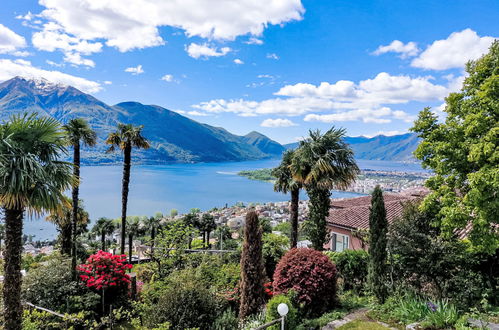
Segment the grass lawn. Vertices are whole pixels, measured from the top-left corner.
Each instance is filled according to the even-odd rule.
[[[347,323],[337,329],[340,330],[384,330],[388,328],[377,323],[360,320],[354,320],[354,321]]]

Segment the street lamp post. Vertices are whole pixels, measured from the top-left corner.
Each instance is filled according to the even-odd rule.
[[[284,303],[280,303],[277,308],[277,310],[280,316],[282,317],[281,322],[281,330],[285,330],[285,318],[287,314],[289,311],[289,307]]]

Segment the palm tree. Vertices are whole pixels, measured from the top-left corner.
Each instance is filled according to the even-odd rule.
[[[67,143],[73,147],[73,174],[77,180],[72,189],[72,214],[71,221],[72,243],[71,253],[72,257],[72,263],[73,277],[76,277],[76,265],[77,261],[76,250],[77,224],[79,195],[80,165],[80,143],[86,146],[95,146],[97,137],[95,131],[92,130],[85,119],[81,118],[76,118],[70,120],[63,128],[66,133]]]
[[[114,152],[118,148],[124,152],[124,162],[122,186],[122,204],[121,227],[120,254],[125,254],[126,222],[127,207],[129,187],[131,163],[131,152],[133,147],[146,149],[150,147],[150,145],[146,138],[142,134],[143,126],[135,126],[131,124],[118,124],[118,128],[116,132],[110,133],[105,143],[110,145],[108,152]]]
[[[116,228],[113,220],[104,217],[100,217],[97,221],[92,230],[93,231],[101,236],[101,250],[104,251],[106,250],[106,236],[112,234]]]
[[[129,216],[131,217],[127,217],[127,223],[126,232],[128,236],[129,259],[129,263],[133,262],[132,261],[132,254],[133,240],[134,236],[136,236],[142,228],[141,223],[141,218],[137,216]]]
[[[287,150],[284,154],[280,165],[272,170],[272,174],[276,179],[274,186],[274,191],[278,192],[282,192],[285,194],[289,191],[291,194],[290,215],[291,231],[291,248],[295,248],[297,246],[298,236],[298,218],[299,196],[300,189],[302,188],[302,184],[296,180],[294,180],[291,170],[291,166],[294,155],[294,150]]]
[[[156,232],[158,229],[160,225],[161,221],[164,217],[162,213],[158,212],[153,216],[144,219],[143,223],[144,227],[148,229],[150,232],[151,244],[150,248],[152,253],[154,249]]]
[[[344,142],[345,130],[333,127],[324,134],[318,130],[309,132],[309,137],[301,142],[291,162],[291,171],[293,175],[293,179],[300,183],[306,188],[309,199],[309,220],[306,224],[306,228],[315,249],[322,250],[327,238],[326,219],[329,213],[331,189],[346,189],[350,184],[354,182],[359,170],[354,158],[353,150]]]
[[[21,290],[21,269],[22,235],[24,213],[37,214],[56,209],[64,200],[63,192],[71,187],[75,183],[70,164],[58,161],[60,153],[66,153],[64,135],[60,125],[55,119],[48,117],[37,118],[37,114],[24,114],[11,116],[9,121],[0,125],[0,205],[4,210],[6,234],[5,243],[5,253],[3,293],[4,307],[4,329],[9,330],[16,330],[21,329],[22,317],[22,309],[20,296]]]
[[[73,209],[71,201],[68,197],[65,197],[65,202],[60,205],[57,209],[51,210],[49,214],[46,218],[46,220],[56,225],[57,228],[60,234],[61,253],[68,255],[73,254],[73,250],[75,234],[84,230],[89,221],[89,217],[88,212],[85,211],[82,205],[82,201],[80,199],[77,206],[76,211],[77,216],[76,221],[76,228],[73,227]]]

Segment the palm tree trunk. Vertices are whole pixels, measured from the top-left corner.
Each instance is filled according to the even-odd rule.
[[[298,235],[298,218],[299,196],[299,190],[300,189],[296,188],[291,190],[291,198],[290,211],[291,233],[291,248],[295,248],[297,247]]]
[[[73,173],[77,181],[73,187],[72,192],[72,243],[71,247],[72,263],[72,274],[74,280],[77,276],[76,271],[77,256],[76,255],[77,222],[78,208],[79,190],[80,168],[80,144],[76,143],[73,147],[74,147],[73,160],[74,162]]]
[[[155,226],[152,226],[151,231],[151,253],[153,253],[155,242],[155,228],[156,230]]]
[[[70,224],[66,224],[66,225],[60,228],[61,246],[61,253],[65,255],[71,255],[72,249],[71,239],[72,231],[72,225]]]
[[[22,326],[22,307],[20,298],[22,277],[21,274],[21,255],[23,250],[22,243],[23,215],[23,210],[15,209],[5,209],[5,217],[6,233],[5,237],[4,272],[3,294],[4,308],[4,329],[9,330],[21,330]]]
[[[106,234],[104,230],[101,233],[101,250],[104,251],[105,251],[105,242]]]
[[[126,226],[127,206],[129,187],[130,176],[131,160],[131,151],[132,147],[130,143],[127,143],[124,149],[124,167],[123,171],[122,192],[122,204],[121,239],[121,246],[120,253],[125,255]]]
[[[129,262],[131,265],[132,259],[132,247],[133,235],[131,234],[128,235],[129,251]]]

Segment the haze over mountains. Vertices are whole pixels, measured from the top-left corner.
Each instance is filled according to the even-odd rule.
[[[285,149],[293,147],[297,144],[282,145],[260,133],[254,131],[244,136],[235,135],[222,128],[212,126],[194,121],[175,112],[156,105],[146,105],[136,102],[124,102],[110,106],[90,95],[86,94],[71,86],[50,83],[43,79],[30,79],[16,77],[0,84],[0,120],[6,120],[11,115],[25,111],[34,112],[53,117],[64,123],[75,117],[84,117],[97,132],[99,141],[97,147],[85,150],[82,159],[88,164],[102,164],[120,162],[122,157],[119,153],[106,154],[104,140],[108,133],[114,130],[118,122],[144,125],[144,135],[151,141],[151,149],[144,151],[134,151],[134,157],[138,162],[153,164],[169,162],[214,162],[254,160],[279,157]],[[346,137],[347,142],[353,147],[357,159],[373,159],[399,161],[412,161],[412,152],[417,145],[418,139],[413,133],[395,136],[377,136],[372,138],[360,137]]]

